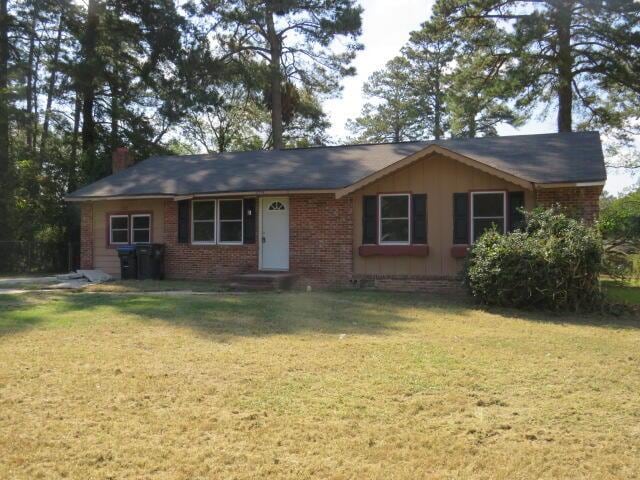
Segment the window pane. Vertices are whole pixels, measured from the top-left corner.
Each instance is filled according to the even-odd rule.
[[[409,225],[408,220],[381,220],[381,242],[408,242],[409,238]]]
[[[127,230],[128,228],[128,217],[111,217],[111,228],[114,229],[122,229]]]
[[[237,220],[242,219],[242,200],[234,200],[232,201],[220,201],[220,220]]]
[[[150,217],[148,216],[135,216],[137,217],[132,217],[133,227],[135,229],[148,229],[150,226]]]
[[[381,218],[398,217],[408,217],[408,196],[392,196],[390,197],[381,197]]]
[[[215,220],[215,201],[210,201],[208,202],[193,202],[193,214],[194,220]]]
[[[213,242],[215,238],[215,222],[195,222],[194,225],[194,236],[193,241],[199,242]]]
[[[474,241],[478,239],[484,232],[491,229],[495,225],[496,229],[499,233],[503,233],[504,229],[504,219],[474,219]]]
[[[239,222],[220,222],[220,242],[240,242],[242,239],[242,222],[238,221]]]
[[[491,193],[489,194],[473,194],[473,217],[484,216],[504,216],[504,195],[501,193]]]
[[[150,233],[148,229],[146,230],[134,230],[133,233],[133,243],[149,243],[150,241]]]
[[[127,243],[128,241],[128,234],[127,230],[113,230],[112,233],[111,241],[114,243]]]

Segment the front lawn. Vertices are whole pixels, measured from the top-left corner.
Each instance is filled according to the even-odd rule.
[[[489,479],[562,478],[635,478],[640,470],[640,324],[637,319],[614,317],[556,316],[508,311],[485,312],[467,304],[413,294],[306,292],[302,293],[189,296],[114,295],[97,293],[34,293],[0,296],[0,478],[151,478],[174,479],[217,478],[478,478]]]

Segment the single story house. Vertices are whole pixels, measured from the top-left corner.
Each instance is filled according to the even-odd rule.
[[[101,269],[115,276],[120,274],[116,246],[152,242],[166,245],[166,278],[223,280],[239,274],[255,272],[290,272],[305,286],[365,284],[379,287],[428,290],[447,287],[461,270],[468,246],[493,224],[506,233],[521,221],[520,209],[561,203],[589,222],[598,215],[598,200],[607,176],[598,132],[567,133],[342,146],[181,156],[155,156],[134,165],[126,148],[113,153],[113,174],[71,193],[66,200],[81,203],[81,267]]]

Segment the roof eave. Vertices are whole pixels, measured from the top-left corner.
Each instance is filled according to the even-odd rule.
[[[596,181],[574,182],[563,182],[541,183],[534,183],[534,188],[537,189],[568,188],[573,187],[583,187],[600,186],[604,186],[607,180],[598,180]]]
[[[298,194],[335,194],[338,189],[281,189],[279,190],[264,190],[242,191],[234,191],[182,194],[159,194],[137,195],[122,195],[100,196],[68,196],[64,198],[65,201],[70,202],[104,201],[121,200],[160,199],[171,199],[175,201],[192,199],[193,198],[210,198],[236,196],[256,196],[275,195]]]

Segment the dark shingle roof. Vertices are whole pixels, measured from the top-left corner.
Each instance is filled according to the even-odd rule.
[[[158,195],[181,195],[234,192],[337,189],[348,186],[369,175],[431,145],[438,145],[525,180],[535,183],[553,183],[602,181],[606,179],[604,160],[598,132],[528,135],[383,144],[376,144],[214,154],[178,156],[160,156],[152,157],[116,174],[104,178],[72,193],[68,198]]]

